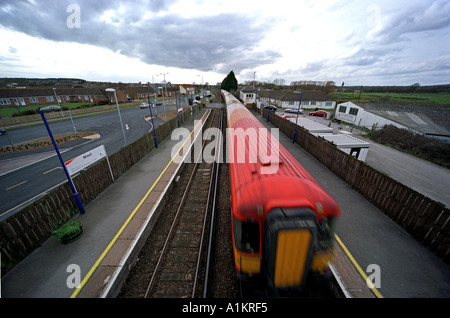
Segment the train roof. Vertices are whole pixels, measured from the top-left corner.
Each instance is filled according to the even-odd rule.
[[[227,105],[228,137],[231,183],[233,193],[237,194],[235,200],[239,201],[231,204],[239,204],[239,214],[248,215],[256,213],[254,204],[262,206],[265,215],[272,208],[282,206],[286,207],[293,206],[308,206],[315,211],[324,212],[338,209],[336,202],[325,192],[317,182],[259,121],[236,99],[232,99]]]

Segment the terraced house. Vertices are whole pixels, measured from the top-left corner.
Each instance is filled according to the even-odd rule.
[[[7,88],[5,89],[0,89],[0,107],[11,107],[47,105],[54,105],[58,103],[67,103],[73,101],[79,102],[94,103],[103,100],[107,100],[114,101],[114,96],[110,96],[101,88]],[[127,99],[125,94],[119,90],[116,90],[118,102],[126,101]]]
[[[298,106],[300,99],[300,92],[296,91],[279,90],[275,90],[269,91],[267,90],[258,92],[259,98],[264,104],[268,104],[270,98],[270,104],[278,107],[287,108],[293,108]],[[325,109],[334,109],[336,106],[336,101],[327,95],[321,92],[307,91],[302,93],[302,97],[301,108],[316,109],[314,108]]]

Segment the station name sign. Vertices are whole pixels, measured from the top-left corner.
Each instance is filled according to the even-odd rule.
[[[65,162],[66,167],[68,171],[71,176],[75,174],[89,166],[99,160],[106,157],[106,151],[104,145],[98,147],[74,158]]]

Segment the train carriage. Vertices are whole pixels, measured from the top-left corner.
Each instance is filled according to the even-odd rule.
[[[228,129],[228,153],[230,165],[231,191],[231,208],[233,248],[236,269],[241,285],[261,291],[270,296],[285,295],[298,295],[305,290],[306,282],[325,277],[329,273],[328,264],[332,256],[334,235],[333,226],[340,212],[338,205],[317,182],[259,121],[230,93],[222,90],[226,102]]]

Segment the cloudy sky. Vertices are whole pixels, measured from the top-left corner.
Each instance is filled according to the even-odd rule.
[[[163,72],[168,82],[181,83],[221,82],[230,70],[234,70],[239,82],[251,80],[270,81],[283,78],[287,84],[297,80],[333,80],[339,85],[344,81],[346,85],[410,85],[417,82],[422,85],[445,84],[450,83],[450,0],[370,0],[366,1],[344,0],[254,0],[90,0],[0,0],[0,77],[71,77],[95,81],[132,82],[163,82]]]

